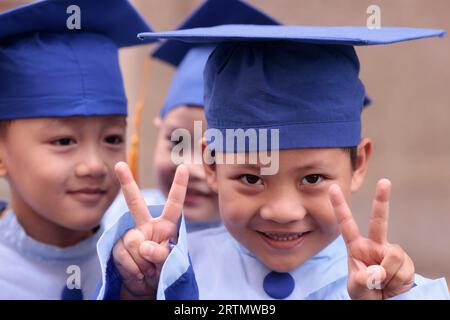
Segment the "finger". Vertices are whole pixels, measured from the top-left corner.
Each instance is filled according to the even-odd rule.
[[[329,187],[329,195],[332,206],[345,241],[347,245],[348,245],[360,237],[361,237],[358,227],[354,219],[350,209],[347,204],[341,190],[339,186],[334,184]]]
[[[118,179],[121,185],[122,190],[128,207],[130,210],[137,227],[148,222],[152,219],[151,215],[144,200],[143,199],[138,186],[136,183],[128,166],[125,162],[118,162],[115,166],[115,172]]]
[[[114,245],[113,251],[113,261],[121,276],[124,281],[137,280],[143,281],[144,276],[135,262],[125,247],[122,238]]]
[[[395,274],[390,280],[391,281],[386,281],[385,290],[387,292],[393,293],[387,295],[393,296],[405,291],[412,287],[415,277],[415,269],[414,264],[410,257],[405,254],[405,258],[403,263]]]
[[[368,238],[378,243],[383,244],[387,243],[388,218],[389,210],[389,202],[391,187],[391,182],[387,179],[381,179],[377,184],[375,195],[375,198],[373,202],[372,211],[369,227]]]
[[[146,276],[153,276],[154,265],[148,261],[140,254],[139,250],[140,246],[145,240],[144,235],[137,229],[131,229],[124,235],[123,240],[123,244],[133,260],[139,268],[140,272]]]
[[[150,240],[154,242],[160,243],[169,240],[176,242],[178,238],[178,231],[177,224],[175,224],[170,221],[164,219],[164,218],[159,217],[154,219],[153,219],[152,223],[148,223],[139,227],[138,226],[139,231],[143,233],[145,240]]]
[[[139,268],[125,247],[121,238],[119,240],[114,247],[113,250],[114,263],[120,274],[123,285],[127,292],[131,293],[134,296],[148,296],[152,294],[151,289],[149,288],[144,276],[141,272]]]
[[[145,241],[140,245],[140,249],[139,251],[142,256],[149,261],[157,265],[162,265],[166,260],[170,252],[168,243],[167,241],[160,244],[152,241]]]
[[[177,223],[181,214],[185,198],[189,177],[189,173],[185,165],[179,165],[177,168],[171,188],[169,192],[168,197],[161,216],[170,221],[174,223]]]
[[[386,275],[385,284],[389,283],[391,280],[397,273],[404,263],[406,254],[400,246],[396,245],[388,245],[385,250],[383,259],[381,265],[386,271]]]

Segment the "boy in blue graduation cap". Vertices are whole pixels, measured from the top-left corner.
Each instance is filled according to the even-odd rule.
[[[10,185],[11,202],[2,204],[0,219],[0,299],[89,299],[93,296],[101,274],[96,252],[96,244],[102,232],[101,219],[120,189],[113,169],[115,164],[125,158],[125,147],[127,104],[118,58],[118,48],[144,43],[137,40],[135,34],[142,29],[152,30],[127,0],[48,0],[22,6],[0,14],[0,173]],[[73,22],[79,18],[79,28]]]
[[[183,210],[187,231],[192,232],[220,225],[220,220],[217,202],[217,195],[208,187],[204,174],[199,143],[206,127],[203,105],[203,71],[208,57],[214,48],[214,45],[205,45],[189,44],[177,41],[167,41],[159,46],[152,54],[152,56],[177,68],[164,104],[159,115],[154,121],[158,130],[153,169],[159,187],[166,197],[169,192],[178,163],[184,163],[189,172],[189,180]],[[279,23],[256,8],[245,2],[237,0],[208,0],[201,5],[178,26],[176,30],[198,27],[237,23],[245,24],[275,25]],[[131,226],[132,219],[128,216],[106,232],[107,234],[101,241],[99,247],[107,253],[103,258],[108,259],[113,244],[117,239],[109,240],[108,235],[113,234],[120,236],[123,230]],[[115,252],[123,251],[133,256],[136,252],[125,244],[140,240],[141,234],[133,233],[126,233]],[[116,264],[120,266],[122,254],[115,254]],[[179,162],[172,157],[172,153],[183,154]],[[113,293],[107,293],[106,298],[113,298]],[[152,214],[160,211],[154,207]],[[145,193],[149,189],[143,189],[140,194]],[[133,287],[133,282],[127,284]],[[108,265],[105,260],[103,265]]]
[[[363,182],[372,150],[372,140],[361,137],[361,117],[366,91],[359,77],[359,61],[353,46],[385,44],[443,35],[441,30],[402,28],[383,28],[375,31],[360,27],[249,26],[238,25],[144,34],[144,38],[165,38],[205,43],[219,43],[209,58],[205,70],[205,110],[208,126],[203,147],[207,180],[211,188],[218,193],[220,213],[224,226],[186,235],[181,226],[178,242],[169,253],[166,245],[176,234],[149,238],[138,245],[146,263],[154,262],[153,276],[159,277],[157,298],[242,299],[449,299],[449,293],[445,279],[431,280],[414,273],[414,263],[401,247],[387,242],[387,228],[390,182],[383,178],[377,184],[369,228],[368,238],[362,236],[347,203]],[[144,207],[135,203],[130,209],[140,228],[152,228],[153,233],[160,230],[153,220],[144,220],[148,215]],[[132,199],[138,191],[132,189],[127,167],[123,166],[121,183],[127,197]],[[154,292],[136,292],[137,296],[151,297]],[[127,264],[124,260],[121,271],[127,273]]]
[[[206,127],[203,106],[203,71],[208,57],[215,46],[209,45],[198,45],[169,40],[161,45],[151,55],[177,68],[167,96],[158,118],[154,122],[158,130],[158,135],[155,152],[153,169],[159,189],[167,196],[173,179],[177,164],[170,153],[179,151],[191,175],[184,204],[183,212],[186,219],[188,232],[219,225],[220,221],[217,203],[217,196],[208,186],[206,182],[200,154],[199,142]],[[178,30],[199,27],[228,24],[249,24],[272,25],[279,24],[275,20],[247,3],[237,0],[207,0],[179,25]],[[180,152],[184,149],[191,150],[198,150],[196,155],[189,152]],[[172,138],[175,129],[180,135]]]

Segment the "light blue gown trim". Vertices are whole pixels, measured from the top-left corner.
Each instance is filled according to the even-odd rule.
[[[93,236],[73,246],[62,248],[42,243],[28,236],[26,232],[17,220],[16,216],[12,210],[8,209],[0,221],[0,241],[14,248],[19,253],[36,259],[61,261],[79,259],[85,258],[95,252],[96,244],[103,231],[102,225]]]

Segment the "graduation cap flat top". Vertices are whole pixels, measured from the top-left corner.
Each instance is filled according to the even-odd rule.
[[[143,30],[151,31],[150,27],[127,0],[43,0],[0,13],[0,119],[110,115],[127,115],[127,105],[118,58],[118,49],[121,47],[147,43],[154,40],[140,42],[136,37],[136,33]],[[80,29],[68,27],[67,22],[73,12],[67,9],[74,4],[79,7]]]
[[[161,32],[143,32],[137,36],[142,39],[166,39],[179,40],[187,42],[202,43],[215,43],[235,41],[286,41],[321,44],[366,45],[374,45],[389,44],[398,42],[445,35],[445,31],[436,29],[393,27],[383,27],[379,29],[368,29],[367,27],[349,26],[274,26],[252,25],[223,25],[209,28],[198,28]]]
[[[66,32],[70,33],[91,32],[102,34],[112,40],[119,47],[123,47],[141,44],[136,38],[136,34],[144,30],[148,31],[152,31],[145,21],[128,0],[43,0],[20,6],[4,12],[0,13],[0,39],[11,37],[17,37],[24,33],[35,32]],[[77,5],[80,9],[81,30],[76,29],[70,30],[67,27],[67,20],[70,15],[66,10],[72,5]],[[149,40],[144,43],[154,42]]]
[[[203,107],[203,71],[208,57],[214,48],[214,45],[200,45],[193,43],[187,43],[169,40],[160,45],[152,54],[153,57],[178,67],[172,82],[165,102],[159,115],[164,118],[168,112],[181,105],[196,106]],[[255,7],[245,2],[238,0],[207,0],[201,5],[180,24],[177,28],[177,30],[196,27],[205,27],[226,24],[246,24],[275,25],[279,23]]]
[[[255,151],[267,148],[287,149],[298,148],[337,148],[357,146],[361,136],[361,115],[365,98],[365,89],[359,77],[360,63],[353,45],[378,45],[445,35],[443,30],[408,28],[385,28],[371,30],[366,27],[279,26],[237,25],[226,25],[215,27],[140,34],[140,37],[154,39],[160,38],[206,44],[216,44],[217,46],[207,61],[204,73],[205,85],[205,111],[208,127],[219,130],[225,138],[221,141],[213,138],[212,148],[219,151]],[[279,145],[261,143],[250,145],[246,141],[236,144],[234,135],[227,135],[227,129],[243,129],[270,130],[267,134],[271,136],[270,129],[276,129],[279,133]]]

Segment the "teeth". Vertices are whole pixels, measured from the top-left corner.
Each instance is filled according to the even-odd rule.
[[[286,235],[277,234],[271,233],[264,233],[266,236],[274,240],[279,241],[287,241],[294,240],[299,238],[304,234],[302,233]]]

